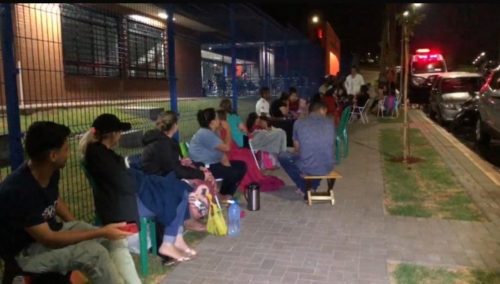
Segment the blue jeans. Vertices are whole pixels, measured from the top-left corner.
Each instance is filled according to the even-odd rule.
[[[184,220],[189,219],[188,198],[188,193],[184,191],[183,197],[181,201],[178,205],[176,209],[176,217],[168,224],[163,224],[165,227],[164,232],[164,236],[176,237],[179,233],[179,229],[183,224]],[[139,215],[141,217],[153,217],[156,215],[148,209],[140,200],[138,197],[137,199]]]
[[[288,152],[283,152],[279,154],[278,159],[282,167],[298,188],[305,194],[306,192],[306,184],[305,179],[301,176],[301,172],[297,165],[298,159],[299,161],[299,156],[295,154]],[[320,180],[311,180],[310,183],[313,189],[317,189],[320,183]]]

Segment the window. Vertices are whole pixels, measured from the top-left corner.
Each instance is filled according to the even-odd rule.
[[[441,89],[442,93],[466,92],[477,92],[480,88],[483,82],[481,77],[461,77],[459,78],[454,78],[444,79],[442,82]]]
[[[61,4],[62,37],[63,41],[63,47],[64,69],[66,74],[84,75],[110,77],[120,76],[118,44],[118,20],[114,17],[102,14],[75,5],[67,4]]]
[[[165,35],[163,30],[140,23],[132,21],[128,21],[128,48],[129,76],[137,78],[166,78],[165,57]]]

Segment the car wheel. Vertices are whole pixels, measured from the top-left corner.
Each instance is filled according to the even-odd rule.
[[[487,132],[485,130],[484,124],[481,119],[480,117],[476,120],[475,133],[475,141],[479,144],[485,145],[489,144],[491,138]]]
[[[429,113],[428,111],[429,117],[430,119],[435,121],[436,119],[436,113],[433,109],[432,106],[429,106]]]

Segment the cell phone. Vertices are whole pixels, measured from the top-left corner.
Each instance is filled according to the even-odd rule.
[[[139,230],[136,223],[128,223],[124,226],[119,227],[120,230],[132,233],[138,233],[139,231]]]

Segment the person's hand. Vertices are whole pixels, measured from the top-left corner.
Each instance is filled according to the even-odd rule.
[[[102,230],[103,237],[109,240],[119,240],[127,237],[131,235],[133,235],[133,233],[121,230],[119,227],[127,226],[126,222],[122,222],[120,223],[115,223],[109,224],[101,228],[100,230]]]
[[[204,173],[204,180],[208,182],[210,182],[214,180],[214,178],[211,172],[207,170],[205,170]]]
[[[181,159],[181,165],[185,166],[189,166],[192,165],[192,160],[189,158],[185,158]]]
[[[221,121],[221,127],[224,129],[229,130],[229,123],[228,125],[227,121]]]

